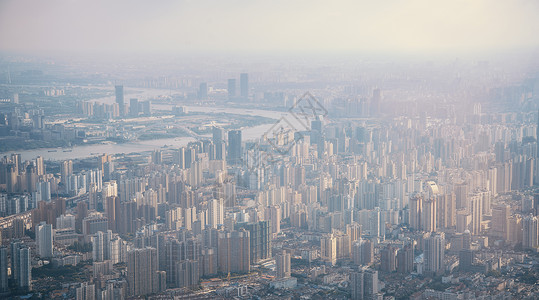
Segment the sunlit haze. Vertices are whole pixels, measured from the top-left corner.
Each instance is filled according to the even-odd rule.
[[[7,51],[77,53],[188,53],[249,53],[346,52],[364,54],[380,53],[389,54],[413,53],[458,54],[538,49],[539,43],[537,36],[539,30],[539,1],[435,1],[423,0],[401,1],[396,0],[384,1],[252,1],[242,0],[220,1],[101,1],[49,1],[3,0],[0,4],[0,50]]]

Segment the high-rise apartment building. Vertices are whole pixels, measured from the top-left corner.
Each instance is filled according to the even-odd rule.
[[[290,254],[283,250],[280,254],[276,255],[276,277],[279,278],[287,278],[291,276],[291,267],[290,262],[291,258]]]
[[[42,258],[51,258],[53,255],[53,233],[52,224],[46,224],[45,222],[41,222],[36,228],[36,236],[39,256]]]
[[[424,252],[425,272],[432,274],[439,274],[444,271],[445,247],[445,233],[434,233],[427,237],[424,241]]]
[[[539,247],[539,222],[537,217],[532,215],[528,215],[523,219],[522,223],[523,231],[523,235],[522,244],[524,248],[532,249]]]
[[[250,232],[244,229],[238,229],[240,230],[230,232],[222,231],[218,233],[218,271],[224,273],[246,273],[250,271]]]
[[[4,246],[0,247],[0,294],[9,291],[8,280],[8,248]]]
[[[128,252],[127,275],[128,291],[128,295],[133,296],[141,296],[159,292],[161,287],[160,275],[158,272],[158,257],[156,248],[149,248],[138,249],[134,249]]]

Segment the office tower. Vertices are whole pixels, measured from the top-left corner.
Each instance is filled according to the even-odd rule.
[[[236,79],[228,79],[228,89],[227,87],[228,95],[228,100],[233,100],[236,96]]]
[[[271,257],[271,230],[270,221],[261,221],[253,223],[239,223],[234,226],[236,230],[243,228],[249,231],[250,241],[250,260],[253,264],[261,260],[267,259]]]
[[[137,98],[131,98],[130,101],[129,109],[129,113],[131,117],[136,117],[138,116],[140,111],[139,108],[139,102]]]
[[[248,99],[249,89],[248,78],[248,74],[246,73],[241,73],[240,76],[240,94],[241,98],[246,99],[244,100]]]
[[[410,242],[409,244],[407,244],[402,248],[398,250],[397,255],[397,272],[405,274],[409,274],[413,271],[414,255],[413,246]]]
[[[248,273],[250,270],[250,260],[251,262],[250,253],[251,253],[250,246],[251,241],[250,238],[250,232],[242,228],[236,231],[228,232],[224,231],[218,232],[218,271],[224,273]]]
[[[134,249],[128,252],[127,275],[128,291],[128,295],[133,296],[142,296],[158,292],[161,284],[159,281],[158,266],[158,259],[157,250],[154,248],[145,248],[143,249]]]
[[[42,258],[51,258],[53,255],[53,233],[52,224],[46,224],[45,222],[41,222],[36,228],[36,237],[38,249],[39,256]]]
[[[208,88],[207,83],[203,82],[204,83],[200,83],[199,88],[198,94],[198,98],[199,100],[203,100],[207,99],[208,95]]]
[[[427,237],[424,241],[424,253],[425,271],[431,274],[441,274],[444,270],[445,246],[445,233],[434,233]]]
[[[285,251],[283,249],[282,253],[277,255],[276,258],[276,277],[279,278],[287,278],[291,276],[291,255]]]
[[[421,224],[421,220],[422,210],[423,200],[422,196],[418,195],[415,195],[409,199],[409,223],[411,228],[417,230],[421,229],[422,228]]]
[[[124,90],[123,85],[116,85],[115,88],[116,102],[118,105],[119,109],[119,113],[121,117],[125,116],[125,111],[124,94]]]
[[[524,248],[532,249],[539,247],[539,222],[537,217],[532,215],[528,215],[523,219],[522,223],[523,231],[523,235],[522,244]]]
[[[87,282],[81,283],[81,286],[76,289],[76,300],[94,300],[95,298],[95,286],[94,284],[90,284]]]
[[[232,165],[235,164],[239,164],[242,160],[242,134],[241,130],[232,130],[228,132],[228,144],[229,142],[228,151],[228,158],[227,162]]]
[[[397,248],[396,248],[391,245],[388,245],[382,249],[380,253],[381,257],[381,270],[388,273],[393,272],[396,270],[397,262]]]
[[[8,280],[8,251],[7,247],[0,247],[0,294],[9,291]]]

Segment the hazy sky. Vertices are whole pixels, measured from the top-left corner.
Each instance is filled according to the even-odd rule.
[[[455,0],[440,1],[426,0],[347,1],[237,0],[208,1],[204,0],[180,1],[100,0],[94,1],[64,0],[0,0],[0,51],[87,53],[176,53],[213,52],[236,53],[241,52],[318,53],[331,52],[372,53],[480,53],[484,51],[507,51],[539,48],[539,1]]]

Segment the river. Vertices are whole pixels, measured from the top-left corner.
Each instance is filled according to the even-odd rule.
[[[51,148],[15,151],[0,153],[0,157],[14,153],[20,153],[23,160],[30,160],[40,156],[47,160],[57,160],[76,159],[94,156],[105,153],[109,154],[128,153],[150,151],[163,148],[164,146],[177,147],[182,147],[195,140],[190,137],[178,137],[125,143],[119,144],[98,144],[75,146],[69,149]],[[297,122],[286,113],[280,111],[276,111],[257,109],[247,109],[226,107],[190,106],[185,106],[189,112],[212,113],[225,113],[242,115],[259,116],[276,119],[277,120],[284,117],[291,121],[295,127],[300,128]],[[244,141],[260,139],[274,124],[264,124],[242,128],[242,138]],[[126,93],[131,97],[136,96],[143,100],[148,98],[153,99],[160,96],[170,94],[170,90],[148,89],[126,89]],[[164,104],[152,104],[152,110],[170,111],[172,105]],[[114,101],[114,97],[103,97],[90,100],[105,103],[109,103]]]

